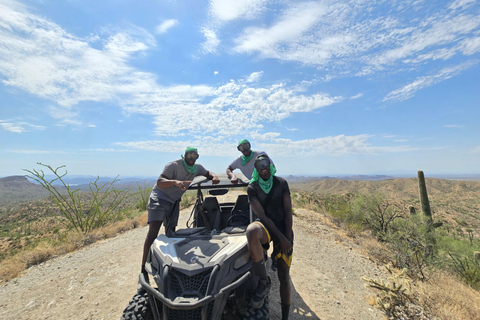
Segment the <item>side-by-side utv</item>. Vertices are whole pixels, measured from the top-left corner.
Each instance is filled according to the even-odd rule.
[[[246,228],[254,218],[245,193],[246,184],[233,184],[227,179],[219,184],[213,186],[209,180],[194,181],[188,189],[197,191],[196,201],[186,228],[174,231],[167,225],[167,235],[160,234],[152,245],[145,266],[150,279],[146,279],[142,272],[139,276],[139,289],[123,313],[122,319],[203,320],[218,319],[269,319],[268,296],[260,309],[253,309],[249,304],[251,293],[256,286],[258,278],[250,272],[251,262],[247,247]],[[223,202],[218,199],[229,192],[239,193],[235,202]],[[204,198],[204,191],[208,194]]]

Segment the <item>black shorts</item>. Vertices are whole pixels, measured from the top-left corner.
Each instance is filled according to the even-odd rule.
[[[260,220],[257,220],[253,222],[261,225],[266,232],[267,234],[268,239],[266,244],[262,244],[264,251],[267,251],[270,247],[270,242],[273,241],[274,243],[274,247],[272,255],[273,258],[277,260],[281,258],[285,261],[288,266],[290,267],[293,255],[293,251],[294,237],[293,230],[292,232],[292,236],[291,243],[292,249],[286,254],[280,252],[280,244],[275,242],[271,237],[271,233],[267,226],[263,224]],[[286,231],[282,230],[278,230],[283,233]]]

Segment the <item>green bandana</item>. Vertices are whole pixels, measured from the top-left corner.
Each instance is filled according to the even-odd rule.
[[[253,158],[254,154],[254,153],[252,150],[250,156],[246,156],[242,154],[242,165],[244,166]]]
[[[258,172],[255,168],[252,174],[252,178],[249,183],[254,183],[252,182],[258,181],[260,188],[267,194],[270,192],[273,185],[273,177],[276,173],[276,169],[271,163],[270,168],[270,177],[266,181],[261,178]]]
[[[191,166],[187,164],[185,160],[183,155],[181,155],[181,159],[182,158],[185,169],[190,173],[195,173],[197,172],[197,168],[196,164],[192,165]]]

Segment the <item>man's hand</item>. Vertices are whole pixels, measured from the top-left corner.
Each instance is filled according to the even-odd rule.
[[[218,184],[220,183],[220,179],[217,177],[219,176],[213,175],[212,182],[213,185]]]
[[[280,239],[280,249],[282,253],[287,254],[292,248],[292,246],[289,240],[284,236],[283,235]]]
[[[175,186],[177,186],[182,190],[186,190],[186,189],[190,184],[193,181],[183,181],[175,180]]]
[[[239,182],[237,177],[232,173],[232,176],[230,182],[231,180],[231,183],[235,184],[239,184],[237,183]]]

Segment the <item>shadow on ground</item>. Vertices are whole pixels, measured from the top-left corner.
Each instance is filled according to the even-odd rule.
[[[296,290],[294,285],[295,284],[291,283],[291,287],[292,291],[291,296],[291,304],[290,315],[289,319],[293,320],[302,319],[306,319],[311,320],[320,319],[315,313],[307,304]],[[276,272],[272,271],[270,267],[271,265],[271,259],[267,263],[267,268],[269,277],[271,278],[272,284],[271,290],[269,294],[270,304],[269,303],[270,313],[270,320],[281,320],[281,307],[279,289],[279,281]]]

